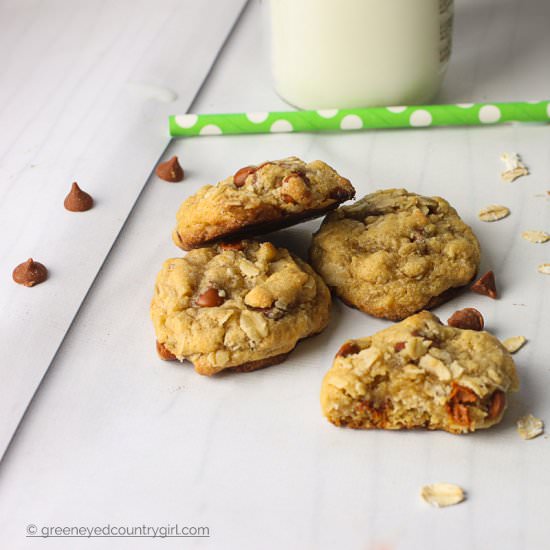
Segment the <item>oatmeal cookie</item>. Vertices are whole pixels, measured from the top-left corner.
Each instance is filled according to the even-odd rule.
[[[157,278],[151,310],[157,341],[157,349],[161,358],[191,361],[199,374],[210,375],[226,369],[250,371],[283,361],[299,340],[322,331],[328,323],[331,299],[329,289],[308,264],[281,248],[277,248],[269,242],[239,241],[192,250],[183,258],[170,259],[165,262]]]
[[[322,215],[355,195],[355,190],[348,180],[340,176],[330,166],[319,160],[307,164],[294,156],[282,160],[266,162],[258,166],[248,166],[240,169],[233,175],[214,186],[207,185],[183,202],[176,215],[177,225],[173,233],[173,239],[176,245],[185,250],[196,248],[218,241],[241,238],[269,232]]]
[[[399,320],[423,309],[434,307],[452,297],[457,289],[469,283],[476,274],[480,259],[480,246],[471,228],[464,223],[450,204],[440,197],[423,197],[399,188],[374,192],[352,205],[343,207],[328,215],[313,239],[310,255],[313,266],[342,300],[373,316]]]
[[[442,325],[437,317],[429,312],[423,311],[369,337],[348,341],[340,349],[322,383],[321,402],[324,415],[335,425],[364,429],[398,429],[422,427],[432,430],[439,429],[458,434],[492,426],[500,421],[506,406],[508,392],[517,391],[519,384],[513,359],[497,338],[487,332],[461,329]]]

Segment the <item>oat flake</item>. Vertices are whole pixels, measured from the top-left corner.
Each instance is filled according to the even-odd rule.
[[[544,424],[542,420],[530,414],[520,418],[517,422],[517,430],[520,436],[525,440],[529,440],[534,438],[540,435],[544,432]]]
[[[446,483],[437,483],[434,484],[423,486],[421,492],[421,497],[429,504],[435,507],[444,507],[457,504],[463,501],[465,497],[463,489],[457,485]]]
[[[543,231],[538,231],[528,230],[530,231],[525,231],[521,233],[522,238],[530,242],[535,243],[544,243],[550,240],[550,234]]]
[[[478,216],[481,221],[488,222],[492,222],[497,221],[506,217],[510,214],[510,210],[506,207],[501,205],[489,205],[479,211]]]
[[[503,181],[508,182],[512,182],[520,177],[524,176],[529,175],[529,171],[527,167],[523,164],[519,155],[515,153],[503,153],[500,158],[504,162],[505,166],[505,170],[501,173],[501,177]]]
[[[502,342],[503,346],[507,349],[508,352],[513,354],[519,350],[528,340],[523,336],[514,336],[506,339]]]

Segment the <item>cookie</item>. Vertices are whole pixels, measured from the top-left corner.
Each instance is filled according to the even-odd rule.
[[[173,239],[176,245],[185,250],[189,250],[215,242],[254,236],[292,225],[322,215],[355,195],[355,190],[348,180],[340,176],[330,166],[319,160],[307,164],[295,156],[281,160],[266,162],[258,166],[248,166],[240,169],[232,176],[213,186],[207,185],[183,202],[177,213],[177,226],[173,233]]]
[[[343,301],[373,316],[396,320],[400,320],[420,310],[437,306],[452,297],[457,289],[469,283],[476,274],[480,259],[480,246],[472,230],[461,219],[448,202],[439,197],[425,197],[399,189],[388,189],[369,194],[351,206],[345,206],[328,215],[313,239],[310,254],[312,264],[325,281]]]
[[[519,384],[513,359],[497,338],[487,332],[461,329],[442,325],[437,317],[430,312],[424,311],[369,337],[348,341],[340,349],[322,383],[321,402],[324,415],[335,425],[363,429],[399,429],[423,427],[432,430],[443,430],[458,434],[492,426],[500,421],[506,406],[508,392],[519,390]]]
[[[199,374],[211,375],[226,369],[250,371],[283,361],[299,340],[322,331],[328,323],[331,299],[329,289],[308,264],[281,248],[277,248],[269,242],[241,241],[192,250],[183,258],[170,259],[165,262],[157,278],[151,310],[157,341],[157,349],[161,358],[191,361]]]

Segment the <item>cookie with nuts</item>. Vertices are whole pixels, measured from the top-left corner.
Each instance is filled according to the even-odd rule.
[[[451,298],[459,288],[469,283],[476,274],[480,259],[480,246],[471,228],[465,224],[448,202],[439,197],[424,197],[399,188],[379,191],[366,196],[352,205],[342,207],[328,215],[313,239],[310,254],[312,264],[325,281],[344,302],[376,317],[400,320],[418,311],[434,307]]]
[[[517,391],[519,387],[515,364],[511,356],[497,338],[487,332],[444,326],[435,315],[426,310],[369,337],[348,341],[340,349],[322,383],[321,400],[323,413],[334,425],[365,429],[393,429],[424,428],[460,434],[492,426],[501,420],[505,409],[509,392]]]
[[[268,242],[241,241],[214,245],[190,251],[184,258],[169,259],[164,264],[157,278],[151,310],[157,341],[157,351],[162,359],[189,360],[200,374],[211,375],[227,369],[242,371],[250,371],[283,361],[300,340],[323,330],[328,323],[331,299],[329,290],[321,279],[307,263]]]
[[[238,170],[235,174],[213,186],[208,184],[183,202],[176,215],[177,224],[172,236],[175,244],[184,250],[188,250],[224,240],[239,239],[269,232],[320,216],[355,196],[355,191],[350,182],[325,163],[318,160],[307,163],[295,157],[285,159],[267,162],[256,166],[247,166]]]

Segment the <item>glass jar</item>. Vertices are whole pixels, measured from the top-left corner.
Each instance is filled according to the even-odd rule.
[[[287,101],[297,107],[311,109],[422,104],[430,102],[439,90],[451,52],[453,0],[270,0],[272,54],[272,70],[277,92]]]

